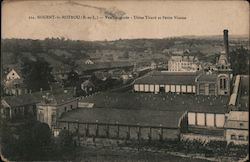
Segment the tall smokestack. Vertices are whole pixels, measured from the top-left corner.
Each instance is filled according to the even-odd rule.
[[[229,54],[229,50],[228,39],[228,30],[226,29],[224,29],[224,44],[226,57],[228,58]]]

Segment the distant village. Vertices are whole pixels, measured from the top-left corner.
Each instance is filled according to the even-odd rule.
[[[13,65],[2,70],[2,82],[3,92],[1,98],[1,118],[8,121],[18,122],[25,118],[30,117],[48,125],[55,137],[59,135],[60,131],[65,130],[76,133],[81,137],[132,140],[197,140],[205,142],[214,141],[222,141],[236,145],[248,145],[249,135],[249,75],[233,75],[233,67],[230,63],[229,53],[231,48],[228,42],[228,30],[224,30],[221,38],[224,42],[224,47],[215,63],[201,60],[187,49],[172,51],[168,61],[160,58],[146,62],[134,62],[126,60],[122,61],[114,61],[113,56],[108,54],[100,61],[93,55],[87,59],[77,60],[77,67],[69,68],[62,66],[57,69],[53,69],[52,74],[55,79],[48,90],[42,88],[38,91],[32,91],[23,84],[22,72],[18,66]],[[69,83],[69,77],[73,81],[78,81],[74,84]],[[166,49],[165,53],[171,52]],[[133,55],[131,52],[126,55]],[[120,57],[130,57],[124,55]],[[144,52],[153,52],[149,50]]]

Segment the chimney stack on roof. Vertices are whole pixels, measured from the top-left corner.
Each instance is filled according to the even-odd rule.
[[[229,52],[228,38],[228,30],[226,29],[225,28],[223,32],[224,34],[224,44],[226,57],[228,58]]]

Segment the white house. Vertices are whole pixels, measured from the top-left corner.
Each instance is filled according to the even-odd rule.
[[[193,56],[172,56],[168,62],[168,71],[182,72],[186,72],[190,71],[193,72],[198,71],[202,68],[201,67],[197,58]]]
[[[77,98],[73,97],[74,94],[72,92],[74,91],[70,90],[68,90],[64,89],[66,90],[61,90],[57,92],[47,93],[46,95],[42,96],[43,99],[40,104],[39,102],[37,105],[37,120],[48,124],[50,128],[54,128],[54,127],[56,124],[57,119],[60,118],[63,113],[66,112],[70,111],[77,108],[78,104],[78,102]]]
[[[94,64],[94,62],[92,60],[88,59],[86,61],[85,59],[85,64]]]
[[[249,112],[245,111],[230,111],[230,112],[226,121],[225,126],[226,134],[225,132],[226,139],[228,143],[232,142],[235,144],[248,144],[249,136]]]
[[[5,81],[10,81],[18,79],[21,79],[20,74],[19,74],[13,69],[12,68],[8,74],[7,74],[5,79],[7,80]]]

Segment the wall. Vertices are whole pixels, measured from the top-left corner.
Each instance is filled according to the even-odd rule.
[[[195,126],[210,127],[214,127],[223,128],[225,123],[225,114],[206,113],[189,112],[188,113],[188,125]]]
[[[108,124],[100,123],[84,123],[78,124],[76,123],[58,122],[58,128],[63,129],[67,129],[71,131],[71,132],[75,132],[78,131],[79,135],[83,136],[92,137],[116,138],[123,139],[128,139],[126,138],[138,140],[136,139],[140,138],[139,139],[149,140],[151,136],[151,140],[157,140],[164,139],[162,140],[171,139],[178,139],[180,134],[180,130],[178,128],[174,129],[163,128],[155,127],[147,127],[123,125]]]
[[[236,144],[248,144],[249,135],[248,130],[231,129],[230,129],[226,129],[226,139],[228,143],[232,142]],[[230,136],[234,135],[235,137],[235,139],[231,139],[233,138]],[[243,136],[244,139],[240,139],[239,136]]]
[[[42,122],[46,123],[51,127],[55,125],[58,118],[65,112],[67,112],[73,109],[76,109],[78,105],[78,104],[77,100],[73,100],[68,102],[67,102],[60,105],[42,104],[38,104],[37,107],[37,119]]]
[[[163,88],[166,93],[170,92],[183,93],[196,93],[196,86],[194,85],[171,85],[167,84],[163,85],[155,84],[157,85],[151,84],[134,84],[134,91],[139,92],[154,92],[158,93],[160,90],[160,88]]]

